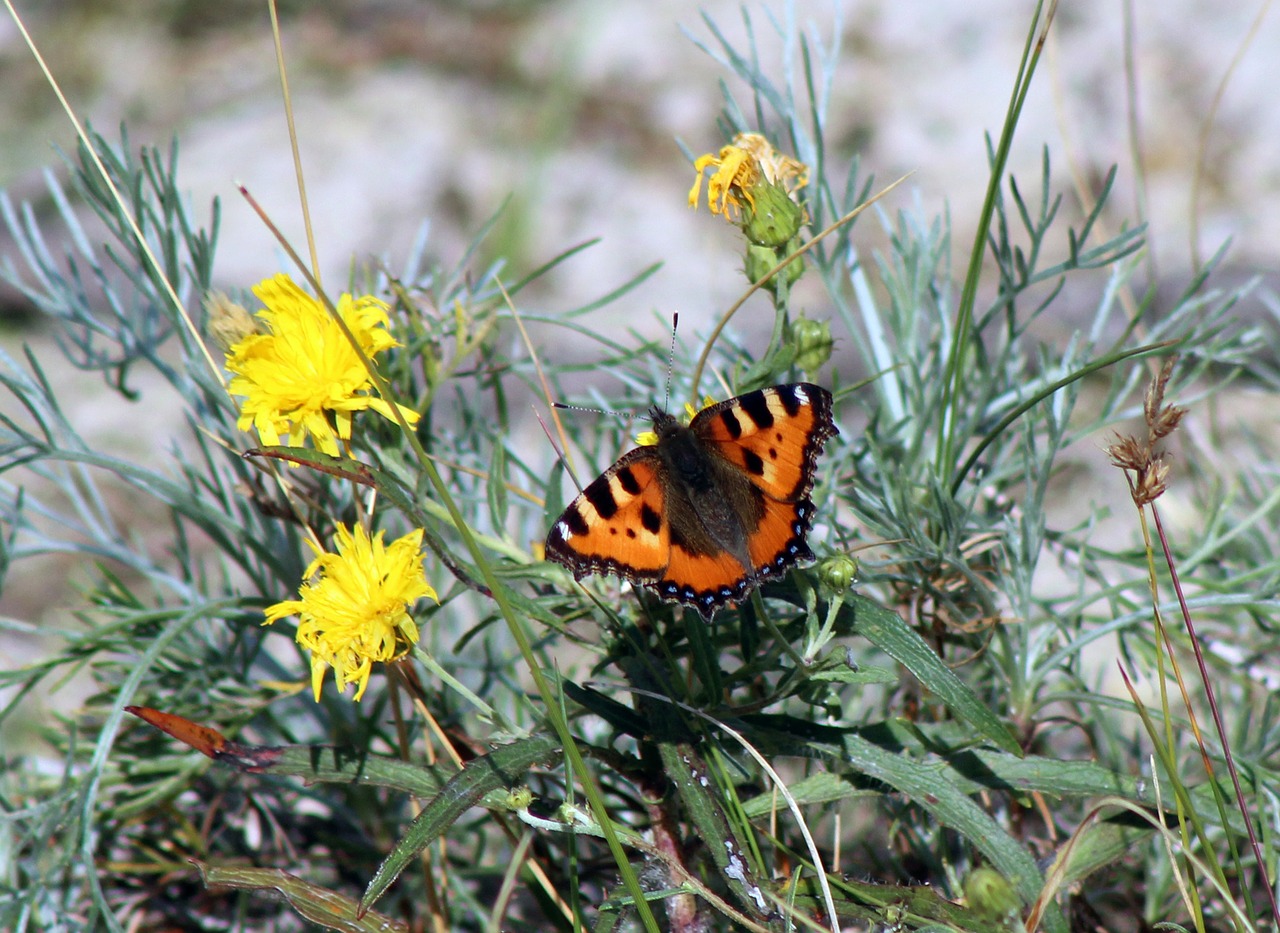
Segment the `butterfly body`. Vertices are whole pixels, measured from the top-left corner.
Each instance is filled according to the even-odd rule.
[[[835,433],[829,391],[810,384],[798,383],[757,390],[699,411],[687,427],[662,409],[651,410],[657,443],[632,449],[586,488],[553,525],[546,542],[547,557],[568,567],[578,579],[589,573],[609,573],[655,589],[663,598],[693,605],[707,618],[726,602],[739,600],[763,580],[813,556],[805,540],[814,510],[810,499],[817,459],[826,440]]]

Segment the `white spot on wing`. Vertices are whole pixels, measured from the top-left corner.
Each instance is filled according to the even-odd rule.
[[[770,411],[776,420],[782,420],[788,417],[786,409],[781,400],[779,393],[775,390],[770,390],[767,395],[767,406]]]
[[[621,481],[616,474],[609,476],[609,487],[616,506],[620,509],[630,502],[634,497],[623,486]]]

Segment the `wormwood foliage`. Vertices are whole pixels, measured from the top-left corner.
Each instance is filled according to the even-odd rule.
[[[181,193],[177,155],[92,134],[69,164],[70,192],[50,174],[51,219],[0,196],[0,213],[17,246],[2,270],[55,329],[66,363],[100,380],[113,405],[148,411],[140,373],[159,377],[183,407],[189,430],[171,449],[137,457],[85,439],[40,355],[0,356],[0,571],[14,578],[55,554],[86,583],[63,630],[7,619],[10,630],[51,639],[42,660],[4,671],[6,740],[0,787],[0,927],[11,929],[413,929],[1087,930],[1097,928],[1264,929],[1274,864],[1277,724],[1267,668],[1278,568],[1270,485],[1197,448],[1170,467],[1150,445],[1174,441],[1177,422],[1146,387],[1156,357],[1169,358],[1158,392],[1186,408],[1183,427],[1234,382],[1275,390],[1264,331],[1232,317],[1236,296],[1207,288],[1208,271],[1171,300],[1140,288],[1142,228],[1103,232],[1113,174],[1083,207],[1052,190],[1048,150],[1038,179],[1013,178],[1005,163],[1018,109],[992,141],[988,214],[968,258],[944,219],[884,203],[848,218],[878,187],[824,132],[838,48],[799,31],[790,11],[769,22],[792,57],[774,74],[756,47],[734,48],[708,19],[706,48],[748,92],[726,98],[714,151],[694,162],[709,194],[706,234],[740,238],[743,264],[709,272],[761,287],[740,313],[773,324],[763,344],[724,329],[678,336],[671,376],[674,398],[700,398],[712,380],[736,393],[803,378],[832,388],[840,431],[819,465],[811,546],[819,558],[705,623],[695,614],[604,577],[575,582],[539,550],[571,487],[528,413],[530,401],[574,401],[567,376],[607,406],[636,411],[663,396],[668,350],[609,324],[600,310],[626,308],[632,280],[569,311],[534,313],[522,289],[574,251],[531,271],[478,266],[487,225],[456,268],[443,266],[424,239],[401,271],[370,264],[330,299],[298,269],[224,297],[211,294],[220,207],[192,207]],[[1142,413],[1146,391],[1150,444],[1114,439],[1116,463],[1159,480],[1134,481],[1143,528],[1167,489],[1193,487],[1169,549],[1224,717],[1222,737],[1205,726],[1182,629],[1163,621],[1173,593],[1131,531],[1141,523],[1089,506],[1126,482],[1091,438]],[[588,479],[630,443],[616,421],[580,414],[558,437]],[[71,679],[90,688],[80,711],[45,723],[26,715],[32,695]],[[1067,340],[1037,337],[1068,301],[1093,308]],[[572,337],[595,352],[587,374],[558,360],[554,349]],[[1155,686],[1128,694],[1108,687],[1117,655],[1127,676]],[[792,291],[804,279],[822,284],[802,315]],[[1236,763],[1244,806],[1238,806],[1221,764]],[[970,289],[951,270],[958,252],[974,271]],[[76,218],[87,208],[106,230],[92,236]],[[691,179],[673,172],[669,196],[683,197]],[[1247,845],[1246,814],[1264,844]]]

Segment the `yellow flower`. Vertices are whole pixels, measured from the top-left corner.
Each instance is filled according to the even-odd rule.
[[[299,589],[300,599],[283,601],[267,608],[265,625],[295,614],[301,619],[295,641],[311,652],[311,680],[315,698],[318,703],[326,668],[333,667],[339,691],[349,684],[358,684],[354,700],[362,699],[375,661],[388,662],[404,655],[418,639],[418,628],[407,609],[423,596],[439,601],[435,590],[426,582],[423,563],[421,528],[385,546],[381,530],[373,538],[358,524],[353,531],[340,524],[336,531],[337,553],[327,553],[312,545],[317,555],[305,572],[307,580]]]
[[[228,391],[244,398],[238,425],[241,430],[256,428],[264,444],[278,445],[282,435],[289,435],[292,445],[301,447],[309,434],[319,449],[335,457],[339,454],[338,439],[350,439],[352,414],[368,408],[394,421],[392,405],[371,393],[371,382],[366,367],[326,308],[296,285],[287,275],[281,274],[257,284],[253,291],[266,307],[255,316],[262,322],[262,332],[249,334],[229,348],[225,365],[234,375]],[[335,307],[369,358],[398,344],[386,329],[389,322],[387,304],[371,296],[358,297],[342,294]],[[416,423],[419,414],[404,406],[396,405],[410,425]]]
[[[715,170],[708,181],[708,204],[713,213],[721,214],[735,222],[745,205],[754,207],[758,187],[763,184],[783,189],[794,201],[795,191],[808,183],[808,168],[804,163],[777,152],[763,135],[755,133],[739,133],[731,144],[720,149],[718,154],[704,154],[695,161],[696,180],[689,194],[689,206],[696,209],[705,170],[714,166]]]

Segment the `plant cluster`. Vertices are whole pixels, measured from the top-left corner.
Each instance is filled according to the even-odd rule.
[[[1032,23],[1005,126],[990,144],[991,184],[963,277],[954,276],[949,224],[894,203],[827,141],[827,103],[839,49],[799,31],[791,8],[771,26],[795,57],[778,77],[707,21],[710,53],[751,92],[742,106],[726,90],[723,148],[696,159],[691,205],[710,207],[717,234],[743,238],[744,297],[709,334],[678,334],[672,350],[601,323],[600,306],[625,301],[633,280],[594,304],[552,315],[522,308],[523,288],[576,251],[520,276],[476,265],[488,226],[456,267],[444,267],[423,243],[401,272],[363,268],[336,295],[304,264],[229,296],[212,290],[220,206],[200,215],[181,194],[177,155],[88,133],[70,166],[73,194],[106,228],[96,245],[58,182],[49,185],[71,251],[55,256],[35,212],[0,195],[0,214],[19,245],[3,272],[57,328],[63,353],[127,404],[142,406],[133,374],[157,372],[182,400],[190,433],[168,453],[141,462],[85,441],[38,356],[0,357],[0,573],[17,574],[36,555],[71,554],[95,568],[95,581],[58,649],[39,663],[0,673],[10,726],[36,688],[79,674],[95,686],[83,709],[38,730],[60,767],[33,768],[37,754],[6,752],[0,772],[0,924],[6,929],[330,929],[1012,930],[1274,929],[1275,701],[1259,659],[1274,648],[1276,496],[1250,478],[1161,458],[1180,421],[1240,379],[1275,391],[1264,331],[1232,317],[1237,294],[1209,290],[1207,269],[1170,303],[1136,291],[1143,229],[1102,232],[1113,175],[1078,211],[1052,190],[1049,154],[1031,184],[1008,173],[1008,149],[1051,15]],[[699,400],[713,374],[722,398],[801,379],[831,388],[838,429],[817,467],[810,546],[818,558],[705,619],[608,575],[581,581],[542,557],[541,541],[566,504],[566,462],[606,464],[628,445],[620,423],[568,429],[556,403],[573,368],[547,350],[572,337],[595,347],[592,402],[630,411],[664,395]],[[1144,547],[1118,542],[1062,468],[1070,445],[1140,416],[1145,434],[1114,437],[1103,479],[1131,490]],[[1092,316],[1064,346],[1038,340],[1035,326],[1072,288],[1098,294]],[[1196,486],[1195,532],[1166,533],[1159,498],[1180,481]],[[773,316],[767,345],[748,344],[732,328],[737,313]],[[548,444],[530,445],[528,399],[547,402]],[[146,502],[147,536],[115,508],[121,489]],[[805,276],[822,282],[825,307],[800,310],[793,291]],[[1126,677],[1149,685],[1118,697],[1103,689],[1117,658]],[[1070,484],[1080,521],[1061,528],[1050,515]],[[863,255],[859,232],[882,223],[888,248]]]

